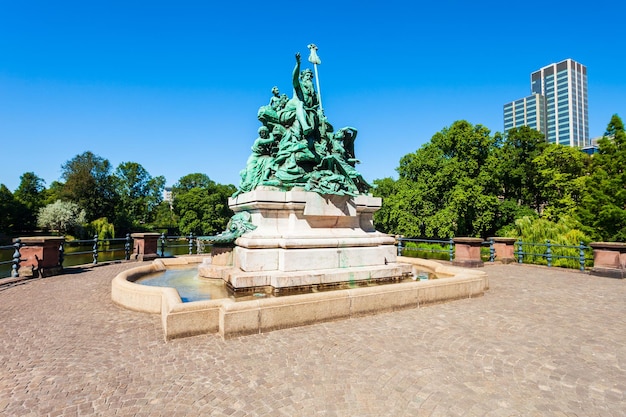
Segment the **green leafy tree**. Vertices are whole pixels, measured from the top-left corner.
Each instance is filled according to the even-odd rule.
[[[43,206],[53,203],[58,200],[63,198],[63,194],[64,183],[57,181],[52,181],[49,187],[43,191]]]
[[[598,141],[599,148],[597,153],[591,159],[591,166],[590,173],[585,180],[585,193],[576,213],[581,222],[585,225],[587,233],[591,234],[595,239],[606,241],[626,241],[626,134],[623,123],[618,115],[613,115],[608,125],[604,137]]]
[[[184,234],[194,233],[196,235],[213,235],[224,231],[230,218],[234,213],[228,208],[228,199],[236,190],[236,186],[217,184],[204,174],[194,173],[183,177],[174,185],[173,190],[174,199],[173,204],[174,213],[179,219],[179,231]]]
[[[88,224],[86,228],[87,228],[89,237],[96,235],[98,236],[98,239],[111,239],[115,238],[115,228],[113,224],[108,222],[107,218],[101,218],[93,221]]]
[[[162,201],[155,209],[155,216],[153,221],[150,225],[150,229],[154,230],[159,229],[166,229],[168,233],[175,233],[174,230],[177,230],[180,219],[174,212],[173,207],[168,201]]]
[[[32,231],[36,228],[38,210],[45,205],[44,201],[45,181],[37,176],[32,172],[25,172],[20,178],[20,184],[14,194],[14,198],[22,205],[22,209],[18,213],[19,218],[17,220],[20,230],[25,231]]]
[[[538,200],[542,207],[541,213],[546,219],[556,221],[563,216],[572,216],[582,197],[582,191],[589,162],[589,156],[577,148],[555,144],[549,144],[543,150],[540,155],[532,160],[537,176]]]
[[[537,166],[533,162],[543,151],[548,145],[542,133],[526,126],[510,129],[503,140],[502,144],[497,150],[494,156],[498,162],[493,174],[501,188],[499,195],[505,200],[511,200],[522,206],[529,206],[539,212],[542,204],[542,200],[538,178]]]
[[[372,194],[376,197],[381,197],[383,201],[383,204],[379,210],[374,213],[374,222],[377,230],[387,233],[394,233],[398,226],[394,223],[394,214],[398,209],[392,205],[391,197],[396,194],[398,186],[396,181],[392,178],[388,177],[381,179],[377,179],[373,181]]]
[[[114,184],[114,179],[111,173],[111,166],[110,161],[87,151],[82,154],[76,156],[62,165],[62,177],[65,181],[62,192],[62,198],[76,203],[85,210],[87,221],[94,220],[103,217],[114,220],[117,200]]]
[[[549,241],[553,246],[551,250],[553,257],[552,265],[573,268],[579,268],[579,261],[580,249],[576,246],[589,243],[591,238],[579,229],[580,223],[571,217],[563,215],[556,221],[551,221],[546,218],[539,218],[526,216],[516,219],[513,225],[508,231],[506,236],[520,239],[524,242],[522,249],[524,253],[524,263],[547,264],[547,260],[545,256],[546,248],[545,244]],[[590,257],[592,253],[587,253],[585,257]],[[564,256],[570,258],[561,258],[557,256]],[[562,246],[575,246],[570,248]]]
[[[81,226],[86,222],[86,216],[85,211],[77,204],[73,202],[57,200],[56,202],[48,205],[40,209],[37,221],[38,226],[44,229],[55,231],[61,234],[65,234],[69,232],[79,235]]]
[[[9,235],[17,229],[17,224],[18,213],[21,205],[14,197],[10,190],[3,184],[0,184],[0,235]]]
[[[393,193],[383,201],[384,209],[376,218],[382,222],[387,232],[409,236],[442,237],[483,235],[494,232],[493,228],[494,220],[497,214],[498,198],[488,191],[493,187],[490,171],[492,154],[495,148],[496,138],[491,136],[489,130],[481,125],[473,125],[465,121],[458,121],[434,135],[430,141],[414,153],[406,155],[401,159],[398,169],[400,179],[393,184],[386,182],[386,189],[393,188]]]
[[[162,194],[166,179],[162,176],[152,177],[143,166],[135,162],[123,162],[117,168],[114,175],[116,192],[119,197],[119,203],[117,209],[118,218],[124,218],[127,224],[131,224],[135,227],[151,222],[155,216],[155,210],[162,200]]]
[[[188,174],[180,178],[178,182],[174,185],[173,190],[174,193],[180,193],[184,192],[189,191],[194,188],[198,188],[209,189],[215,187],[216,183],[209,178],[206,174],[198,173],[191,173],[193,174]]]

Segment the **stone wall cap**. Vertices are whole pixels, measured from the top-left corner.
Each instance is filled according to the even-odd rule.
[[[618,242],[592,242],[588,245],[594,249],[603,249],[618,250],[622,250],[626,251],[626,243]]]
[[[505,243],[513,243],[517,241],[518,240],[517,238],[503,237],[490,237],[486,240],[493,240],[494,242]]]
[[[143,232],[139,233],[132,233],[131,236],[132,238],[151,237],[157,236],[157,237],[162,235],[160,233],[150,232]]]
[[[13,241],[14,243],[18,239],[23,243],[27,244],[31,243],[56,242],[60,242],[65,240],[65,237],[51,236],[36,236],[32,237],[24,237],[14,238]]]
[[[468,237],[456,237],[452,240],[456,243],[482,243],[484,240],[482,238]]]
[[[230,197],[228,201],[229,206],[232,210],[237,211],[238,206],[249,206],[252,204],[287,204],[300,203],[305,204],[309,201],[314,198],[325,200],[341,199],[345,198],[354,202],[359,211],[369,208],[376,210],[380,208],[382,204],[382,198],[373,196],[368,194],[359,194],[355,196],[343,196],[332,194],[319,194],[319,193],[295,188],[289,191],[282,191],[258,187],[258,188],[252,191],[240,194],[235,197]]]

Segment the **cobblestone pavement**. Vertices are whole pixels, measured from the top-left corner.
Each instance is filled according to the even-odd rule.
[[[489,274],[491,289],[484,297],[366,317],[290,329],[224,341],[214,334],[164,342],[159,316],[124,310],[110,302],[110,282],[119,271],[138,265],[130,263],[87,268],[81,272],[38,280],[0,291],[0,415],[19,416],[409,416],[626,416],[626,281],[554,269],[513,265],[488,265],[483,269]]]

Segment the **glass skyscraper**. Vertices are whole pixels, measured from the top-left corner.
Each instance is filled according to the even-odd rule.
[[[504,130],[525,125],[536,129],[544,133],[548,142],[578,147],[582,148],[590,145],[588,114],[587,68],[569,58],[561,62],[548,65],[531,74],[531,96],[504,105]]]
[[[514,127],[525,126],[535,129],[545,134],[547,130],[546,125],[545,100],[543,96],[539,94],[532,95],[504,105],[504,130],[507,131]]]

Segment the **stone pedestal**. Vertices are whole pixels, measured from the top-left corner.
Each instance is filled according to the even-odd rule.
[[[134,233],[130,235],[133,239],[133,253],[131,259],[142,261],[155,260],[158,256],[158,240],[161,234],[157,233]]]
[[[66,238],[62,237],[42,236],[44,237],[19,237],[21,243],[25,245],[20,250],[20,267],[18,271],[20,277],[43,277],[55,275],[62,273],[63,268],[59,261],[59,248]]]
[[[393,237],[376,231],[373,225],[373,213],[380,208],[382,199],[363,195],[354,197],[330,195],[294,190],[288,192],[258,189],[239,195],[228,202],[234,212],[246,211],[251,214],[251,221],[257,228],[246,233],[235,241],[230,268],[213,264],[200,267],[200,276],[219,277],[226,280],[234,289],[269,286],[276,290],[295,287],[325,285],[351,281],[397,279],[412,273],[409,265],[396,263],[396,250]]]
[[[514,238],[498,237],[494,237],[489,239],[494,241],[493,245],[495,252],[495,261],[500,262],[504,264],[515,263],[514,246],[516,239]]]
[[[484,264],[481,258],[480,250],[484,239],[467,237],[459,237],[453,239],[455,246],[455,256],[452,265],[471,268],[474,267],[482,267]]]
[[[210,259],[212,265],[221,266],[233,266],[233,259],[234,245],[230,245],[228,246],[212,246]]]
[[[626,243],[598,242],[592,242],[589,246],[593,249],[594,265],[590,272],[594,275],[596,275],[622,279],[626,277]]]

